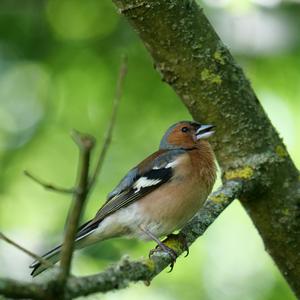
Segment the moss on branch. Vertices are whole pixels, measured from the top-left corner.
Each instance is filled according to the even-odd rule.
[[[150,283],[153,278],[168,266],[171,262],[169,255],[163,252],[156,252],[151,258],[147,258],[135,261],[130,260],[126,257],[115,265],[98,274],[84,277],[70,277],[67,282],[65,288],[65,298],[73,298],[83,296],[99,292],[106,292],[112,290],[121,289],[127,287],[131,282],[144,281]],[[179,234],[178,238],[173,238],[166,242],[180,255],[186,250],[179,235],[184,235],[188,245],[191,245],[197,238],[203,234],[225,208],[236,198],[242,193],[243,181],[229,181],[214,193],[209,198],[203,207],[190,223],[185,226]],[[35,283],[27,283],[0,278],[0,294],[8,297],[17,298],[50,299],[55,292],[56,287],[55,282],[47,282],[43,284]],[[220,199],[220,201],[215,201],[215,199]]]
[[[299,234],[300,230],[300,188],[299,173],[289,156],[285,146],[263,110],[256,96],[244,74],[218,36],[201,10],[193,0],[114,0],[120,12],[124,14],[139,35],[152,56],[157,70],[161,73],[163,80],[169,84],[180,97],[195,120],[212,123],[218,127],[213,142],[215,152],[223,173],[224,186],[212,196],[201,211],[180,233],[186,236],[189,245],[197,239],[235,197],[239,197],[260,234],[267,250],[296,294],[300,299],[300,258],[299,254],[300,244]],[[65,292],[71,297],[123,288],[131,282],[143,280],[148,282],[171,263],[167,254],[157,253],[149,260],[131,261],[127,259],[99,274],[80,278],[73,277],[68,279]],[[0,279],[0,294],[16,298],[29,298],[28,294],[32,292],[32,298],[40,298],[51,292],[51,285],[27,284]],[[171,240],[169,244],[181,252],[183,248],[179,241]]]
[[[235,178],[248,179],[255,176],[255,183],[251,179],[245,187],[248,192],[242,196],[242,202],[262,237],[267,250],[271,255],[286,279],[300,299],[300,257],[297,249],[300,249],[300,241],[299,237],[300,227],[299,217],[300,213],[300,200],[299,173],[288,154],[285,146],[266,115],[242,70],[236,63],[228,50],[224,45],[204,14],[195,1],[167,0],[113,0],[117,6],[137,32],[152,56],[156,69],[161,73],[163,81],[167,82],[180,97],[195,120],[202,122],[208,122],[218,126],[214,138],[214,149],[225,179],[231,179]]]

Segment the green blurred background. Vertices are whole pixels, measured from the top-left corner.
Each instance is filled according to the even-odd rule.
[[[0,0],[0,226],[0,230],[29,249],[40,254],[60,241],[70,200],[68,196],[47,192],[24,176],[22,172],[26,169],[50,182],[69,187],[74,181],[78,152],[68,135],[72,127],[90,133],[97,137],[99,150],[111,111],[121,54],[127,54],[129,61],[124,93],[111,147],[101,175],[87,205],[84,220],[92,217],[106,197],[126,171],[157,148],[161,136],[169,125],[179,120],[190,118],[185,108],[171,89],[163,83],[153,67],[153,62],[139,39],[124,19],[120,17],[110,0]],[[283,138],[296,164],[300,166],[300,144],[299,140],[300,120],[300,2],[275,0],[206,0],[200,3],[219,34],[243,67],[269,116]],[[283,300],[295,299],[282,277],[265,251],[260,237],[240,204],[236,202],[227,209],[209,229],[206,234],[193,245],[189,257],[179,259],[172,273],[163,272],[147,287],[140,283],[120,292],[91,296],[90,299],[148,299],[269,300]],[[77,253],[73,265],[73,273],[79,275],[97,273],[126,253],[135,258],[146,255],[155,244],[120,239],[108,241]],[[28,266],[32,259],[0,240],[0,276],[30,280]]]

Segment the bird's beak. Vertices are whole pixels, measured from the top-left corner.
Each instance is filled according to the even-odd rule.
[[[202,139],[208,138],[209,137],[214,134],[215,131],[213,129],[216,127],[213,125],[200,125],[200,126],[196,131],[196,138],[197,140]]]

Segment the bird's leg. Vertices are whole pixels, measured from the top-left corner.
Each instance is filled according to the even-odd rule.
[[[167,253],[171,257],[172,261],[170,265],[171,268],[169,272],[171,272],[173,268],[176,261],[178,255],[177,255],[176,251],[166,245],[162,242],[146,228],[139,226],[141,230],[142,231],[150,238],[157,243],[157,247],[149,252],[149,257],[150,257],[159,249]]]
[[[189,249],[188,244],[186,240],[186,236],[184,234],[180,233],[178,234],[170,234],[161,242],[164,244],[165,244],[173,240],[175,241],[179,241],[181,246],[182,251],[187,253],[186,254],[184,257],[187,257],[189,254]],[[156,248],[160,247],[157,244]]]

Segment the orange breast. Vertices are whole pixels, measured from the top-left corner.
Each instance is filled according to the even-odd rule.
[[[153,227],[156,222],[159,229],[158,235],[166,235],[181,227],[193,217],[203,204],[207,197],[211,191],[215,177],[215,170],[213,158],[213,154],[211,152],[212,160],[208,165],[204,165],[201,161],[201,154],[200,150],[193,150],[192,155],[183,154],[180,158],[179,164],[176,167],[176,171],[172,180],[169,182],[163,185],[140,200],[140,208],[145,216],[145,226]]]

